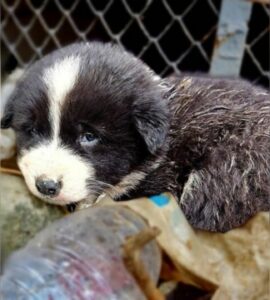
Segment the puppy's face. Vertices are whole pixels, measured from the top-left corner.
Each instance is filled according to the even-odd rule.
[[[115,46],[96,43],[88,44],[75,44],[52,53],[36,63],[26,72],[7,104],[1,124],[2,128],[12,127],[17,132],[18,164],[32,193],[48,202],[60,205],[64,205],[86,199],[92,203],[103,191],[117,197],[126,192],[146,175],[139,168],[162,147],[168,126],[168,112],[163,98],[164,91],[159,82],[139,60]]]

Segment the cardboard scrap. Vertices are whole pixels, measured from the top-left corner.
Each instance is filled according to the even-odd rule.
[[[269,299],[269,286],[270,248],[269,213],[260,213],[248,221],[245,226],[233,230],[224,234],[220,233],[212,233],[193,229],[189,224],[173,196],[168,194],[163,195],[147,198],[142,198],[124,202],[114,202],[107,199],[100,201],[99,205],[125,205],[137,213],[147,221],[150,226],[156,226],[161,230],[161,234],[157,238],[159,245],[171,260],[178,274],[178,280],[185,283],[190,284],[205,290],[214,292],[212,300],[227,300],[231,299],[236,300],[264,300]]]

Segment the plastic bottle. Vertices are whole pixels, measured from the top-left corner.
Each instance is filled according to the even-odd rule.
[[[148,226],[144,220],[130,209],[120,206],[106,206],[104,207],[96,207],[76,212],[55,222],[42,231],[23,248],[12,254],[5,266],[3,274],[0,280],[0,299],[7,300],[88,300],[108,300],[115,299],[119,300],[126,299],[130,300],[146,299],[130,273],[126,269],[122,259],[122,246],[127,236],[132,236]],[[141,258],[153,281],[157,282],[159,275],[161,262],[160,251],[156,243],[152,241],[141,250]]]

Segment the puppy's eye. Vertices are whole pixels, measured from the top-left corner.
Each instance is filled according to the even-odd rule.
[[[86,132],[86,133],[81,134],[79,140],[82,145],[89,145],[95,143],[98,139],[98,138],[94,133],[90,132]]]
[[[27,135],[34,136],[38,134],[38,130],[36,128],[27,126],[23,126],[22,128],[22,132],[23,130]]]

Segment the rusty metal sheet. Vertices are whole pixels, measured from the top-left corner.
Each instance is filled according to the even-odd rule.
[[[223,0],[219,22],[218,29],[210,72],[212,75],[230,75],[239,76],[242,61],[248,28],[248,22],[251,14],[252,4],[245,0]]]

